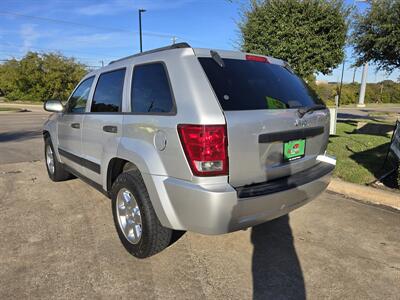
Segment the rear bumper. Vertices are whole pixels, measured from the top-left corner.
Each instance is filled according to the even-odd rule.
[[[296,180],[291,179],[296,175],[289,177],[284,181],[289,184],[284,185],[270,193],[265,189],[268,185],[263,186],[264,192],[259,189],[261,185],[257,185],[257,193],[247,193],[243,194],[244,188],[235,189],[227,183],[212,185],[201,185],[173,178],[168,178],[164,180],[165,189],[181,228],[176,228],[207,234],[221,234],[238,230],[253,226],[286,214],[310,201],[324,191],[329,184],[334,165],[325,162],[321,162],[316,166],[324,170],[319,177],[314,174],[296,184]]]

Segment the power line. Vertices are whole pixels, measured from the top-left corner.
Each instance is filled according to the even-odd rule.
[[[121,31],[125,32],[129,32],[131,31],[119,28],[106,27],[91,25],[80,23],[51,18],[36,16],[28,15],[14,12],[6,11],[0,11],[0,14],[5,15],[10,15],[14,16],[27,18],[45,21],[50,22],[67,24],[69,25],[82,26],[90,28],[95,28],[105,30]]]
[[[1,42],[11,47],[22,47],[27,49],[28,50],[35,50],[51,52],[70,53],[79,53],[88,55],[99,56],[103,56],[108,54],[100,53],[84,52],[77,50],[79,51],[71,50],[66,50],[51,48],[47,48],[37,47],[33,46],[25,47],[25,45],[15,43],[11,43],[7,41],[3,41]],[[74,57],[87,60],[94,59],[92,60],[97,60],[96,58],[82,57],[74,56]],[[106,58],[109,60],[117,59],[119,57],[111,56]]]
[[[107,31],[113,30],[112,31],[132,33],[138,34],[138,31],[131,30],[127,29],[111,27],[98,26],[86,24],[81,23],[77,22],[63,20],[52,18],[37,16],[28,15],[15,12],[5,11],[0,11],[1,16],[2,15],[9,15],[26,18],[34,19],[44,21],[69,25],[72,25],[81,27],[94,28]],[[149,32],[143,32],[143,35],[152,36],[156,37],[167,38],[169,39],[177,35]],[[178,37],[183,40],[185,39],[180,37]]]
[[[92,65],[92,63],[97,63],[99,62],[98,59],[87,59],[80,57],[73,57],[76,58],[79,62],[81,64],[90,67],[94,67],[98,68],[102,67],[100,65],[96,66]],[[4,59],[0,59],[0,61],[4,62],[16,60],[21,60],[24,56],[22,55],[18,55],[12,54],[2,51],[0,51],[1,54],[2,52],[4,56],[8,56],[10,58]],[[82,61],[84,61],[87,63],[82,63]]]
[[[103,66],[97,65],[81,64],[82,65],[88,68],[95,69],[100,68]],[[15,59],[0,59],[0,62],[7,62],[12,61]]]

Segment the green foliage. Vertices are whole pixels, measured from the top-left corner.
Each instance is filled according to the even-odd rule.
[[[249,9],[243,12],[243,19],[239,26],[242,38],[242,47],[244,51],[277,57],[287,61],[298,74],[304,77],[320,72],[324,74],[330,73],[344,58],[344,49],[348,25],[346,21],[349,11],[345,7],[342,0],[265,0],[261,1],[253,0]]]
[[[55,99],[66,100],[75,86],[86,72],[85,67],[81,64],[77,63],[75,59],[71,58],[67,58],[57,53],[41,54],[33,52],[28,52],[25,57],[18,61],[14,59],[0,65],[0,91],[5,97],[11,100],[20,100],[43,101],[49,99]]]
[[[369,1],[370,6],[368,10],[359,14],[355,17],[354,31],[352,35],[352,41],[354,45],[355,53],[359,56],[356,64],[360,65],[366,62],[371,61],[375,63],[380,70],[384,70],[391,73],[395,68],[400,68],[400,0],[380,0],[378,1]]]

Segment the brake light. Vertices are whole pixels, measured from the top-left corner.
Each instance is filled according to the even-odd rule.
[[[269,63],[268,59],[265,57],[253,55],[246,55],[246,60],[254,61],[259,62],[265,63]]]
[[[202,125],[180,124],[178,127],[179,136],[187,159],[192,171],[195,176],[204,176],[227,175],[228,173],[227,136],[226,125]]]

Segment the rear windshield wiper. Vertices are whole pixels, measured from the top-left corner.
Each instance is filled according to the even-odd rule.
[[[214,61],[222,68],[226,67],[225,66],[225,64],[223,60],[220,56],[218,52],[213,50],[210,50],[210,54]]]
[[[326,106],[321,104],[319,104],[314,106],[308,107],[302,107],[298,109],[298,114],[300,118],[301,118],[306,114],[310,112],[318,110],[322,110],[326,109]]]

